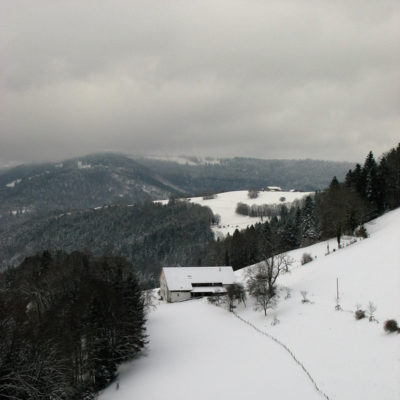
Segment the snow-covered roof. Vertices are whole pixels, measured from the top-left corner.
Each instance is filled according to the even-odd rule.
[[[215,286],[210,286],[206,287],[200,286],[202,287],[196,287],[191,290],[192,293],[226,293],[226,291],[227,291],[225,287]]]
[[[231,284],[235,282],[235,276],[231,266],[215,267],[167,267],[163,268],[163,271],[167,285],[169,290],[183,290],[192,291],[193,287],[192,284],[205,284],[205,285],[214,283],[219,283],[223,285],[227,284]]]

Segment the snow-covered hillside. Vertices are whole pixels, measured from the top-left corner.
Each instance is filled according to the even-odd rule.
[[[149,315],[148,328],[150,344],[146,355],[124,366],[121,370],[118,391],[115,383],[99,397],[103,400],[122,400],[136,398],[143,400],[163,398],[167,400],[180,399],[254,399],[271,397],[278,400],[297,399],[374,400],[378,399],[395,400],[400,399],[400,334],[385,334],[382,322],[393,317],[400,323],[400,209],[389,213],[367,225],[371,237],[334,252],[335,242],[330,241],[330,254],[326,256],[327,242],[290,252],[289,256],[295,260],[291,272],[279,277],[279,286],[291,288],[291,296],[285,300],[286,291],[282,290],[277,308],[265,318],[262,312],[255,312],[250,304],[236,308],[237,314],[250,324],[245,323],[224,309],[209,305],[205,299],[176,304],[162,304]],[[375,317],[380,322],[369,322],[367,318],[356,322],[353,314],[357,303],[364,309],[371,300],[377,307]],[[304,252],[311,253],[317,259],[301,267],[299,260]],[[340,301],[343,311],[335,311],[336,279],[339,278]],[[307,291],[310,302],[303,305],[300,291]],[[266,332],[286,345],[286,349],[260,331]],[[326,396],[317,391],[311,381],[310,375]],[[296,362],[287,350],[288,348],[307,371]],[[237,271],[238,279],[242,279],[244,271]],[[272,325],[274,319],[280,320],[278,324]]]
[[[232,192],[220,193],[213,199],[204,200],[203,197],[197,197],[189,199],[193,202],[211,208],[214,214],[217,214],[221,216],[220,225],[213,227],[213,231],[218,235],[218,233],[225,235],[229,233],[232,234],[237,229],[244,229],[261,221],[261,218],[240,215],[235,212],[238,202],[243,203],[250,206],[254,204],[257,205],[269,204],[267,205],[278,204],[286,204],[302,198],[311,193],[305,192],[278,192],[260,191],[258,197],[254,199],[249,199],[247,191],[234,191]],[[285,198],[283,202],[279,199]]]
[[[309,192],[284,192],[260,191],[258,197],[254,199],[248,198],[248,191],[234,191],[216,194],[214,198],[204,200],[202,196],[187,199],[194,203],[209,207],[216,216],[217,213],[220,217],[220,223],[212,228],[217,237],[219,235],[225,236],[229,233],[232,234],[237,229],[244,229],[261,221],[261,218],[255,217],[251,217],[237,214],[235,211],[238,203],[243,203],[250,206],[257,205],[287,204],[300,199],[310,194]],[[282,202],[280,198],[286,198]],[[165,199],[164,203],[168,202]]]

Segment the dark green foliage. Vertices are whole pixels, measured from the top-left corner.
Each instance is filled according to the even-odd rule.
[[[303,265],[313,261],[313,258],[310,253],[303,253],[301,260],[301,264]]]
[[[266,204],[258,205],[254,204],[250,206],[247,204],[239,202],[237,204],[235,212],[238,214],[253,217],[266,217],[270,219],[275,216],[279,215],[286,209],[287,211],[286,205],[277,206],[279,205],[270,205]]]
[[[385,321],[384,326],[384,330],[389,333],[398,332],[399,332],[399,328],[396,320],[392,319]]]
[[[237,205],[235,212],[238,214],[248,216],[250,213],[250,206],[247,205],[247,204],[239,202]]]
[[[117,367],[120,363],[136,356],[146,343],[142,294],[131,267],[124,259],[113,257],[94,258],[78,252],[69,254],[44,252],[43,254],[28,258],[17,268],[11,280],[7,272],[0,274],[0,398],[43,399],[71,399],[94,398],[94,393],[108,385],[115,377]]]
[[[300,213],[301,243],[302,246],[306,246],[310,243],[313,243],[318,237],[318,228],[316,222],[315,207],[314,200],[312,196],[307,196],[304,201],[304,203]]]
[[[369,220],[381,214],[386,211],[394,209],[400,206],[400,143],[397,148],[393,148],[382,156],[379,162],[376,161],[371,151],[368,155],[362,167],[358,163],[355,169],[349,171],[346,177],[345,186],[353,192],[357,193],[359,197],[365,204],[365,214],[364,219]]]
[[[355,236],[364,238],[364,239],[369,237],[367,230],[364,225],[363,225],[354,231]]]
[[[235,283],[233,284],[228,286],[227,290],[227,294],[228,304],[229,311],[233,311],[235,307],[235,302],[241,303],[239,302],[242,302],[246,307],[246,293],[245,289],[243,285],[239,283]]]
[[[364,319],[366,316],[365,310],[359,309],[358,308],[355,312],[355,319],[357,320]]]
[[[259,194],[259,190],[255,188],[253,188],[248,191],[248,196],[251,200],[252,199],[258,198]]]
[[[165,205],[149,202],[133,206],[109,206],[98,210],[78,211],[42,217],[22,217],[18,225],[0,225],[0,267],[18,263],[26,256],[49,248],[69,251],[90,249],[91,254],[98,256],[108,253],[123,256],[133,263],[136,270],[141,272],[147,280],[152,275],[157,277],[162,264],[175,265],[179,263],[183,265],[196,265],[200,263],[206,246],[214,239],[209,225],[215,220],[210,208],[184,202],[175,201]]]

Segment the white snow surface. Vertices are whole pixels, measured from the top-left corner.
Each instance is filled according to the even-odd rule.
[[[237,205],[240,202],[250,206],[254,205],[275,204],[286,204],[302,198],[310,194],[309,192],[276,192],[260,191],[258,197],[254,199],[248,198],[248,191],[235,191],[216,194],[216,199],[203,200],[203,197],[197,197],[189,199],[194,203],[209,207],[214,214],[220,215],[221,219],[219,225],[212,228],[217,237],[219,235],[226,236],[228,233],[232,235],[236,229],[241,230],[262,221],[261,218],[240,215],[235,212]],[[285,202],[279,201],[282,197],[286,198]]]
[[[266,318],[262,312],[255,312],[249,299],[246,309],[242,304],[236,310],[241,317],[284,343],[304,366],[323,392],[333,400],[398,400],[400,396],[400,334],[386,334],[383,329],[383,321],[394,317],[400,324],[400,208],[387,214],[367,225],[370,237],[338,250],[334,240],[330,241],[330,254],[326,255],[327,241],[288,253],[294,261],[290,272],[279,277],[278,282],[282,289],[277,308],[269,311]],[[224,309],[209,304],[204,299],[171,304],[162,303],[148,317],[149,346],[146,354],[120,368],[118,391],[115,382],[99,396],[101,400],[126,400],[134,398],[143,400],[164,399],[254,399],[271,398],[279,400],[298,399],[302,400],[323,399],[322,395],[316,391],[305,372],[282,347]],[[359,303],[364,310],[371,300],[377,307],[375,317],[380,322],[371,322],[367,319],[356,321],[354,317],[355,304]],[[336,278],[339,279],[340,302],[343,311],[335,311]],[[301,267],[300,260],[304,251],[312,254],[315,260]],[[300,291],[307,291],[310,302],[303,305]],[[291,288],[291,297],[285,299],[284,287]],[[237,279],[242,281],[245,270],[236,271]],[[274,319],[279,320],[278,324],[272,325]]]
[[[236,280],[232,268],[232,267],[169,267],[163,268],[163,270],[169,290],[192,290],[192,283],[214,283],[231,284]]]
[[[238,203],[243,203],[250,206],[255,205],[260,205],[287,204],[299,200],[308,195],[312,194],[312,192],[278,192],[260,191],[258,197],[254,199],[248,198],[248,191],[233,191],[216,194],[216,198],[205,200],[201,197],[194,197],[187,200],[200,205],[209,207],[215,216],[217,213],[220,217],[220,222],[217,226],[213,226],[212,229],[216,237],[221,236],[226,236],[228,233],[232,235],[236,229],[241,230],[262,221],[259,217],[251,217],[237,214],[235,211]],[[168,200],[158,201],[166,205]],[[279,201],[282,197],[286,198],[285,202]]]
[[[164,399],[168,400],[241,399],[256,399],[268,391],[274,394],[273,398],[291,400],[302,398],[310,400],[320,399],[310,383],[304,378],[301,370],[291,362],[289,356],[281,351],[275,344],[268,341],[262,336],[254,333],[252,329],[235,318],[225,310],[209,305],[203,300],[194,300],[189,302],[160,305],[149,317],[148,326],[150,337],[148,354],[121,369],[119,380],[119,390],[116,390],[116,384],[111,385],[100,397],[101,400],[129,400],[133,399],[148,400]]]
[[[15,187],[15,185],[23,181],[21,180],[23,179],[19,179],[15,180],[5,185],[7,187],[11,188]]]
[[[155,160],[173,162],[182,165],[196,166],[199,165],[211,165],[220,164],[221,160],[209,157],[196,157],[174,156],[152,155],[148,155],[144,158]]]

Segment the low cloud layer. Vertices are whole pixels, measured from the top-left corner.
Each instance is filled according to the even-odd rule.
[[[3,0],[0,5],[0,55],[2,62],[0,84],[0,165],[16,162],[53,160],[105,150],[111,150],[134,154],[178,154],[220,156],[253,156],[267,158],[310,158],[361,161],[370,149],[377,155],[399,143],[400,109],[400,3],[396,0],[331,1],[325,0],[257,1],[233,0],[161,0],[131,1],[115,0],[57,1],[51,0],[23,1]]]

